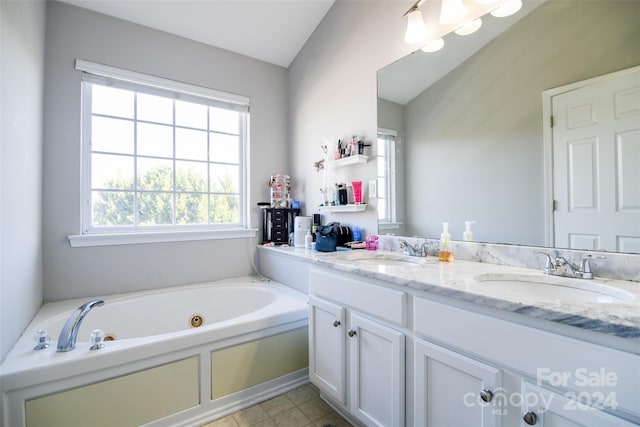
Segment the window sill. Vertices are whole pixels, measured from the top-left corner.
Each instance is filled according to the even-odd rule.
[[[382,230],[396,230],[401,228],[402,222],[379,222],[379,229]]]
[[[172,242],[225,239],[250,238],[257,236],[257,229],[231,229],[227,230],[187,231],[123,233],[97,234],[69,235],[67,238],[71,247],[81,247],[104,246],[136,244],[161,243]]]

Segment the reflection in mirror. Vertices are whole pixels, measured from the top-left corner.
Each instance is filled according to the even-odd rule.
[[[379,228],[382,230],[393,230],[397,228],[397,200],[396,163],[396,140],[397,134],[394,130],[381,129],[378,131],[376,153],[377,151],[377,204]]]
[[[542,3],[525,2],[525,8],[513,17],[520,20],[484,45],[476,39],[494,26],[500,26],[498,18],[489,17],[478,33],[463,38],[454,34],[447,35],[443,51],[429,54],[418,51],[378,72],[378,126],[397,131],[396,149],[398,192],[396,223],[402,224],[392,233],[437,238],[440,234],[443,222],[449,222],[453,238],[461,241],[465,221],[473,220],[474,241],[541,246],[554,246],[550,211],[554,195],[546,185],[553,180],[545,169],[544,122],[549,126],[549,118],[543,119],[543,92],[556,88],[640,65],[640,54],[637,43],[640,38],[640,1],[549,1]],[[636,200],[629,208],[640,213],[640,180],[637,173],[629,175],[626,189]],[[452,64],[451,54],[455,44],[462,46],[468,42],[478,51]],[[406,62],[425,67],[410,75],[423,75],[433,81],[426,86],[407,77]],[[445,62],[451,66],[441,78],[434,78],[428,74]],[[627,150],[627,164],[640,162],[640,149]],[[636,253],[635,243],[623,247],[605,249]],[[603,249],[597,238],[592,246],[579,249]],[[640,137],[636,137],[628,146],[640,147]],[[637,222],[633,231],[640,236],[640,220],[632,219]],[[408,92],[405,83],[410,82],[415,92]],[[596,234],[595,230],[583,229],[582,234]],[[380,233],[388,232],[381,225]]]

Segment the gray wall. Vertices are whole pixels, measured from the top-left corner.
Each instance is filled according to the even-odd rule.
[[[256,203],[269,197],[266,185],[269,174],[287,172],[288,157],[287,142],[287,74],[285,69],[223,50],[58,2],[49,2],[47,10],[47,26],[44,135],[44,300],[49,301],[179,285],[248,274],[253,271],[250,262],[257,240],[237,239],[79,248],[71,248],[65,236],[80,233],[80,73],[74,70],[74,60],[78,58],[243,95],[251,97],[250,177],[250,208],[254,227],[259,224]]]
[[[0,158],[0,236],[0,361],[3,360],[42,302],[42,228],[41,224],[42,172],[42,126],[45,31],[45,1],[1,1],[0,6],[0,73],[2,77],[0,91],[0,123],[1,135]]]
[[[541,93],[545,90],[619,70],[640,64],[640,27],[637,20],[640,15],[640,1],[600,2],[574,2],[547,2],[526,16],[520,22],[405,106],[407,177],[407,210],[408,234],[435,237],[441,234],[441,222],[448,220],[453,239],[461,239],[465,220],[475,220],[474,239],[499,243],[514,243],[544,246],[544,213],[542,107]]]
[[[359,1],[337,0],[289,68],[289,84],[290,134],[293,178],[298,186],[295,196],[303,199],[312,207],[321,203],[322,173],[317,173],[312,164],[323,157],[320,147],[324,138],[347,138],[355,134],[371,142],[375,141],[377,130],[377,70],[410,52],[412,48],[403,42],[406,21],[402,17],[410,3],[395,1]],[[363,226],[367,234],[377,233],[377,216],[374,199],[365,213],[335,214],[325,217],[326,222],[334,220]],[[336,179],[366,181],[375,178],[376,169],[375,162],[336,170]]]

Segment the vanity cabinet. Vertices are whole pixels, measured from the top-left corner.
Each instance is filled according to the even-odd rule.
[[[502,379],[502,371],[494,367],[421,339],[414,339],[414,425],[427,427],[458,426],[499,427],[502,413],[491,403],[497,398],[503,398]]]
[[[640,426],[640,348],[635,341],[623,342],[610,335],[536,318],[535,312],[523,314],[425,290],[408,275],[399,281],[384,274],[368,275],[336,263],[334,268],[324,260],[305,269],[292,269],[283,262],[275,272],[296,273],[296,282],[305,282],[304,290],[309,292],[309,378],[320,389],[323,398],[363,425],[434,427],[446,426],[523,427],[530,425],[551,427],[560,426],[625,427]]]
[[[637,424],[626,421],[584,404],[575,399],[570,398],[564,395],[547,390],[527,382],[523,382],[521,395],[527,397],[522,402],[521,410],[522,416],[521,427],[535,426],[542,427],[630,427],[637,426]],[[587,400],[591,401],[591,395]]]
[[[514,425],[554,427],[558,426],[629,427],[637,425],[622,418],[637,418],[640,410],[640,356],[485,315],[476,312],[423,298],[414,298],[415,364],[414,426],[447,425],[508,426]],[[486,389],[493,392],[493,399],[483,408],[481,393]],[[508,372],[510,385],[501,386],[500,376],[505,377]],[[467,392],[479,395],[480,399],[459,396]],[[442,425],[435,418],[449,420]],[[473,401],[471,408],[467,408],[467,401]]]
[[[318,268],[312,268],[310,273],[309,324],[309,372],[310,380],[326,395],[367,426],[403,426],[405,411],[405,335],[401,329],[406,313],[406,295],[401,292],[372,285]],[[396,327],[384,319],[373,315],[377,310],[383,317],[399,320]],[[389,303],[386,310],[380,310],[385,303]]]

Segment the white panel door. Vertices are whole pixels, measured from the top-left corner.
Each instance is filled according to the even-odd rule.
[[[555,247],[582,249],[603,249],[609,251],[632,252],[640,253],[640,69],[600,79],[584,87],[557,95],[552,98],[552,108],[554,121],[553,134],[553,189],[556,208],[554,215]]]
[[[345,383],[346,379],[345,327],[345,308],[310,295],[309,302],[309,380],[337,401],[343,404],[345,403],[346,393]]]
[[[496,427],[500,426],[501,417],[505,408],[505,393],[501,386],[502,382],[502,374],[500,370],[423,340],[415,339],[414,351],[415,376],[414,385],[414,426],[419,427],[455,427],[459,426]]]
[[[404,346],[404,335],[400,332],[369,320],[361,316],[351,313],[349,317],[349,350],[350,412],[359,419],[367,426],[398,427],[404,426],[404,381],[405,369]]]

